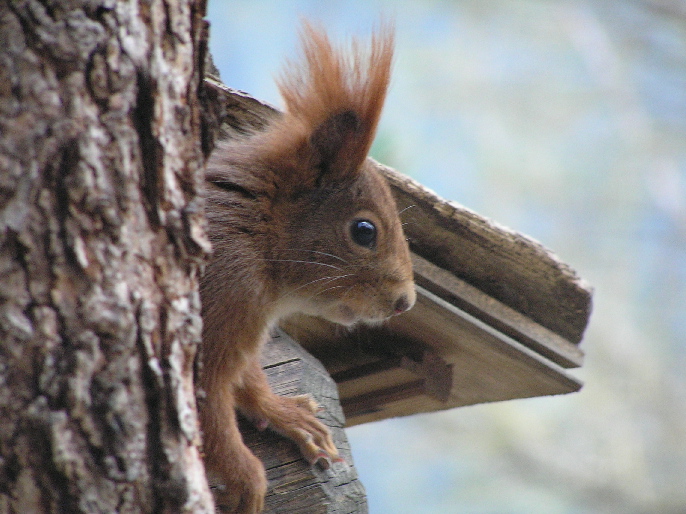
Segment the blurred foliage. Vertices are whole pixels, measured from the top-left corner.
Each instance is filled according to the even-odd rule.
[[[372,513],[686,512],[686,315],[686,4],[666,0],[624,1],[390,1],[210,1],[213,55],[226,83],[279,105],[273,79],[285,57],[294,53],[299,15],[321,21],[337,37],[367,33],[382,14],[396,20],[397,54],[393,83],[373,155],[447,197],[535,238],[558,253],[596,288],[594,313],[583,347],[588,357],[578,374],[587,384],[580,394],[493,404],[351,428],[349,435],[362,480],[367,486]]]

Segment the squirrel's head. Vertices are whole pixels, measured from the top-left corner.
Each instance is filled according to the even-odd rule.
[[[365,160],[350,180],[330,183],[323,179],[315,190],[301,192],[294,197],[284,199],[275,205],[275,216],[285,222],[283,236],[270,255],[280,285],[282,308],[284,312],[294,311],[319,316],[342,325],[352,325],[359,322],[377,322],[410,309],[414,305],[415,297],[412,267],[408,247],[389,186],[373,161]]]
[[[383,30],[374,36],[366,53],[356,41],[350,54],[335,50],[324,33],[306,24],[303,31],[304,64],[290,66],[278,85],[286,104],[285,113],[273,121],[264,131],[242,141],[230,143],[231,151],[223,151],[225,164],[240,171],[240,180],[232,172],[234,188],[254,198],[264,224],[264,264],[273,288],[276,315],[298,312],[319,316],[347,326],[360,322],[377,322],[412,308],[416,298],[409,250],[390,188],[375,163],[367,158],[389,83],[393,46],[392,30]],[[220,171],[215,182],[222,182]]]

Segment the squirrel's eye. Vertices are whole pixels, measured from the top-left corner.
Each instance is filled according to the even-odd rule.
[[[352,223],[351,228],[350,228],[353,241],[357,244],[371,249],[375,244],[376,240],[376,227],[370,220],[357,220]]]

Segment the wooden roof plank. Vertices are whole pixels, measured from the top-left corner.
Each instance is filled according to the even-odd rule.
[[[411,178],[381,164],[376,163],[390,183],[400,210],[406,209],[403,214],[404,228],[414,252],[431,262],[574,344],[580,343],[590,316],[592,289],[573,269],[559,260],[554,254],[532,239],[508,229],[460,205],[443,199]]]
[[[438,267],[416,254],[412,254],[416,282],[439,297],[481,320],[544,356],[566,368],[574,368],[582,366],[584,354],[578,347],[557,334],[533,321],[529,318],[479,290],[449,272]]]
[[[582,383],[560,366],[466,312],[449,303],[418,285],[418,300],[410,315],[399,316],[389,321],[389,327],[395,332],[428,345],[449,363],[464,368],[464,358],[477,356],[484,361],[501,356],[520,363],[521,367],[536,375],[536,378],[527,376],[531,383],[537,383],[540,377],[545,377],[544,383],[551,381],[557,383],[566,393],[581,388]]]

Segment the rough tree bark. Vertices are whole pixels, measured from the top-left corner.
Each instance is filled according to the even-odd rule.
[[[193,365],[202,330],[196,280],[207,250],[197,192],[207,147],[198,96],[206,35],[203,0],[120,1],[116,0],[0,0],[0,512],[211,512],[213,508],[201,461],[193,384]]]

